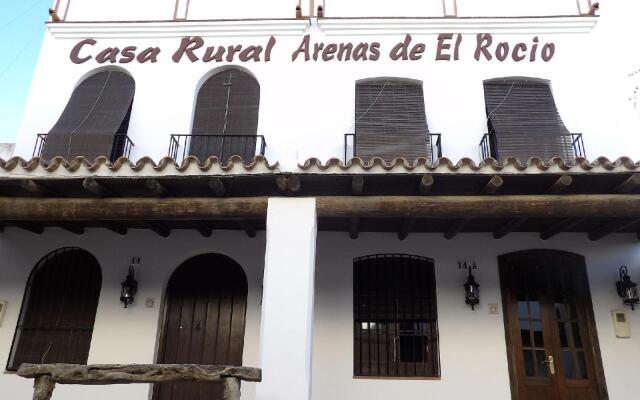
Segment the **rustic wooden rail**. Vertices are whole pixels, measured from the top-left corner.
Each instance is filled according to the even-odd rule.
[[[119,365],[115,364],[95,365],[55,364],[22,364],[17,373],[21,377],[34,379],[34,391],[33,400],[50,400],[56,384],[99,385],[176,382],[219,382],[224,384],[224,400],[240,400],[240,381],[261,382],[261,369],[246,367],[199,365],[191,364],[137,364]]]

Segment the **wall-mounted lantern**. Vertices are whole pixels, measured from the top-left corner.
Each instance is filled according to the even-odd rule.
[[[618,295],[622,298],[625,305],[630,305],[633,311],[635,305],[640,303],[640,299],[638,293],[638,288],[636,283],[632,282],[630,276],[628,275],[628,271],[627,267],[623,265],[619,270],[619,279],[616,285]]]
[[[125,309],[134,302],[137,291],[137,282],[135,279],[135,269],[134,267],[140,264],[140,257],[133,257],[129,270],[128,274],[125,280],[121,284],[121,293],[120,300],[123,304]]]
[[[470,306],[474,310],[476,305],[478,305],[480,301],[479,294],[479,285],[472,274],[472,269],[477,269],[477,266],[475,262],[469,264],[465,261],[466,262],[460,262],[459,260],[458,265],[459,269],[464,269],[468,270],[468,277],[466,283],[464,284],[465,292],[465,303]]]

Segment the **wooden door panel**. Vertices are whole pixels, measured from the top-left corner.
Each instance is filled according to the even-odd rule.
[[[583,257],[568,253],[548,250],[538,250],[514,253],[500,257],[500,276],[503,299],[506,338],[508,349],[512,394],[513,399],[607,399],[599,352],[587,277]],[[551,374],[549,368],[549,356],[553,357],[556,374]],[[540,361],[545,356],[547,363],[541,368]]]
[[[241,365],[244,339],[247,287],[246,277],[241,267],[230,259],[220,255],[209,254],[195,257],[187,261],[176,270],[169,281],[165,298],[164,319],[158,358],[158,363],[170,364],[174,363],[220,365]],[[201,383],[168,383],[154,386],[153,400],[221,400],[223,395],[223,386],[219,384]]]

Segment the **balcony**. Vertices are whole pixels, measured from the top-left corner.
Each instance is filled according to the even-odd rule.
[[[111,149],[107,152],[110,154],[102,154],[100,155],[108,156],[110,161],[114,162],[121,157],[130,157],[131,150],[135,145],[126,134],[116,134],[113,138]],[[81,151],[82,147],[86,147],[84,143],[73,143],[72,138],[80,139],[81,138],[85,139],[89,135],[75,134],[74,136],[68,135],[68,144],[65,148],[73,148],[74,153],[81,152],[77,155],[84,155],[85,157],[92,158],[97,147],[93,146],[90,150],[87,146],[87,152],[85,153]],[[49,134],[38,134],[34,148],[33,157],[43,157],[45,148]],[[75,157],[76,154],[69,155],[64,152],[55,152],[54,156],[61,156],[67,158]],[[57,143],[51,147],[57,148],[61,144]]]
[[[266,142],[263,135],[171,135],[169,150],[169,157],[180,163],[188,156],[194,156],[202,161],[213,156],[217,157],[221,163],[226,163],[231,157],[236,155],[241,157],[247,163],[257,155],[264,156],[266,148]]]
[[[442,157],[441,137],[441,133],[425,133],[418,135],[410,135],[415,140],[408,140],[401,143],[388,143],[388,140],[381,139],[385,135],[375,135],[349,134],[345,134],[344,139],[344,162],[347,163],[351,158],[358,157],[363,157],[367,158],[378,157],[382,158],[389,162],[396,158],[404,158],[413,163],[417,157],[425,157],[431,161]],[[364,146],[361,138],[360,149],[359,146],[357,136],[367,138]],[[416,148],[415,143],[421,143]],[[380,150],[376,155],[376,148]],[[424,146],[421,150],[420,146]]]
[[[514,157],[519,158],[522,162],[526,162],[530,157],[537,157],[546,161],[553,157],[560,157],[566,160],[573,160],[586,157],[582,133],[575,133],[559,135],[541,135],[534,138],[523,136],[523,140],[517,142],[512,140],[499,139],[495,133],[484,134],[479,146],[480,148],[481,159],[493,158],[499,161],[503,160],[509,157]]]

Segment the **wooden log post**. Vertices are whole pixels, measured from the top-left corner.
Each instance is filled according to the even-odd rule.
[[[418,190],[421,195],[425,195],[429,194],[432,190],[434,183],[434,178],[430,175],[423,175],[419,181]]]
[[[241,392],[240,387],[240,383],[239,379],[233,377],[229,377],[224,379],[224,389],[223,400],[240,400]]]
[[[34,389],[33,400],[50,400],[55,387],[55,383],[52,379],[50,375],[43,375],[35,378],[34,383]]]

